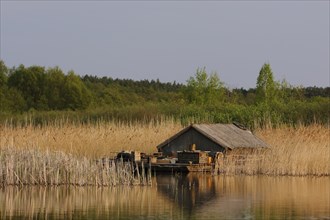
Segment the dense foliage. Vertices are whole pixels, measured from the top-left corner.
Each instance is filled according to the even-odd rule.
[[[23,66],[8,68],[0,59],[0,120],[4,122],[9,119],[17,122],[29,119],[38,124],[61,118],[78,122],[104,120],[125,120],[130,121],[159,119],[165,117],[171,117],[184,123],[197,122],[231,122],[235,121],[246,125],[250,127],[268,124],[289,123],[290,124],[328,123],[330,110],[330,87],[323,88],[317,87],[294,87],[284,80],[280,82],[274,80],[270,64],[263,64],[256,82],[256,88],[247,89],[241,88],[232,90],[225,87],[216,73],[208,74],[204,68],[198,69],[195,75],[187,80],[187,85],[176,83],[163,83],[158,80],[146,80],[136,81],[129,79],[114,79],[110,77],[100,77],[88,75],[80,76],[71,71],[66,74],[58,67],[48,68],[37,66],[27,67]]]

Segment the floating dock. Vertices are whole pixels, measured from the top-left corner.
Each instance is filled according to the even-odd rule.
[[[116,160],[121,160],[127,162],[131,162],[140,170],[155,172],[169,172],[173,173],[178,172],[184,173],[193,172],[212,172],[215,167],[215,160],[216,156],[211,157],[207,151],[191,150],[193,151],[180,151],[176,152],[176,157],[164,157],[159,153],[155,153],[152,155],[146,155],[142,153],[135,151],[124,151],[117,154]]]
[[[149,169],[153,172],[173,172],[171,173],[180,172],[184,173],[193,172],[211,172],[213,167],[213,165],[211,164],[191,164],[177,163],[173,164],[169,163],[153,163],[149,164],[145,163],[142,165],[142,163],[138,163],[139,168]]]

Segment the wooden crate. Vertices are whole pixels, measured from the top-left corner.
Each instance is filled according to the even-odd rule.
[[[205,164],[209,162],[209,158],[207,152],[201,151],[181,151],[183,152],[178,152],[178,163],[183,163],[190,164],[188,163],[197,164]]]

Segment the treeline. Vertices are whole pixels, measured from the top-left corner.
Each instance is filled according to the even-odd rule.
[[[9,68],[0,59],[0,120],[3,122],[9,119],[16,121],[24,120],[28,117],[37,124],[65,117],[78,122],[104,120],[151,120],[164,117],[172,117],[185,123],[196,122],[229,122],[236,121],[250,127],[262,125],[266,123],[288,123],[292,124],[303,123],[328,123],[330,110],[329,87],[324,88],[316,87],[294,87],[284,80],[280,82],[273,79],[273,74],[269,64],[264,64],[260,71],[255,88],[247,89],[227,89],[216,73],[208,74],[205,69],[198,69],[193,77],[189,78],[186,85],[178,83],[163,83],[158,80],[148,80],[136,81],[129,79],[114,79],[110,77],[100,77],[88,75],[80,76],[70,70],[66,75],[59,67],[47,68],[40,66],[34,66],[26,67],[22,65],[15,67]]]

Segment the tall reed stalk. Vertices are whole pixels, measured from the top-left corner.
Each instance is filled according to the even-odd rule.
[[[66,183],[80,185],[88,184],[101,185],[113,185],[123,183],[133,184],[136,179],[130,179],[126,173],[130,173],[132,168],[109,163],[108,169],[102,169],[94,162],[98,158],[108,158],[115,152],[123,150],[137,150],[141,152],[150,153],[156,151],[156,146],[182,129],[182,125],[172,120],[165,120],[138,124],[134,123],[122,123],[118,121],[109,123],[101,121],[91,124],[74,124],[63,122],[36,127],[32,125],[14,126],[10,124],[0,125],[0,178],[5,179],[5,183],[25,184],[29,183],[36,184],[62,184]],[[323,125],[316,124],[308,126],[299,126],[293,127],[286,125],[264,127],[254,130],[255,134],[270,145],[269,149],[252,154],[245,154],[246,159],[243,164],[229,158],[224,161],[221,170],[228,174],[243,174],[252,175],[256,174],[275,175],[312,175],[317,176],[330,175],[330,132],[329,127]],[[128,179],[123,181],[122,176]]]
[[[88,159],[85,157],[78,157],[61,152],[49,151],[42,151],[35,149],[20,149],[9,148],[0,150],[0,186],[17,185],[33,185],[56,186],[63,185],[86,186],[105,186],[128,185],[144,185],[149,183],[146,179],[151,177],[144,175],[135,175],[134,166],[130,163],[125,163],[121,161],[116,161],[104,158],[105,159],[99,160]]]
[[[260,129],[256,131],[256,134],[261,137],[270,145],[269,149],[255,151],[252,153],[247,153],[243,150],[236,151],[219,161],[222,166],[218,167],[221,172],[228,174],[242,174],[253,175],[257,174],[272,175],[279,175],[302,176],[308,175],[317,176],[330,176],[330,135],[329,128],[316,124],[308,127],[300,126],[295,128],[286,126],[281,126],[276,128]]]
[[[153,121],[146,123],[137,124],[133,122],[127,123],[116,121],[108,123],[102,121],[92,124],[74,124],[63,121],[59,121],[55,123],[37,127],[30,124],[19,126],[13,126],[9,123],[4,125],[0,125],[0,148],[7,147],[24,148],[32,148],[37,147],[41,150],[50,150],[59,151],[78,156],[82,156],[96,159],[102,157],[106,157],[115,152],[123,150],[138,150],[147,153],[155,152],[157,146],[161,140],[164,140],[174,133],[182,129],[182,126],[173,120],[167,120],[165,121]]]

